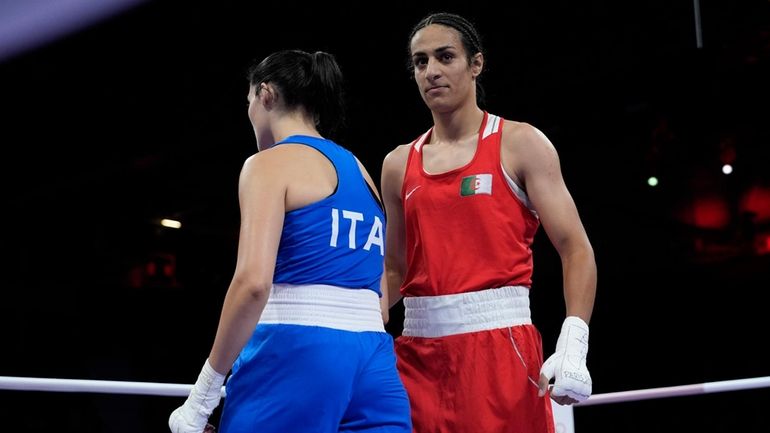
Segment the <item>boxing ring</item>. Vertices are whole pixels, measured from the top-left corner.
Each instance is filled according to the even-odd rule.
[[[585,401],[573,406],[561,406],[553,403],[556,433],[575,433],[573,413],[574,408],[585,406],[685,396],[764,388],[770,388],[770,376],[665,387],[595,394]],[[137,382],[106,380],[90,380],[0,376],[0,390],[84,393],[124,394],[181,397],[186,397],[192,388],[192,384]],[[225,388],[222,386],[222,395],[225,396]]]

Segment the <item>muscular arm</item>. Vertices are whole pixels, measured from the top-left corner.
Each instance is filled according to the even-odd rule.
[[[553,145],[543,133],[526,123],[512,123],[504,135],[503,160],[506,170],[523,185],[528,196],[539,216],[544,230],[560,256],[563,273],[564,296],[567,316],[578,316],[588,324],[592,314],[596,290],[597,272],[593,250],[580,218],[575,204],[562,176],[558,155]]]
[[[225,374],[230,370],[239,353],[252,334],[266,304],[272,283],[276,257],[284,219],[285,209],[286,183],[281,181],[280,164],[268,161],[270,155],[266,153],[251,156],[244,164],[239,181],[239,195],[241,219],[236,268],[225,298],[216,335],[208,361],[216,371]],[[263,188],[263,180],[269,180],[271,188]]]
[[[389,300],[388,309],[396,304],[401,298],[400,287],[404,280],[406,271],[405,232],[403,205],[401,199],[401,192],[407,157],[408,157],[409,145],[401,145],[389,153],[384,159],[381,174],[381,182],[382,194],[387,216],[385,259],[385,283],[387,287]]]

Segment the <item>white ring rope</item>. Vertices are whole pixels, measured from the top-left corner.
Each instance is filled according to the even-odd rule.
[[[185,384],[94,380],[42,378],[0,376],[0,389],[30,391],[71,392],[150,395],[187,397],[193,385]],[[770,376],[676,386],[598,394],[593,395],[587,400],[574,406],[583,406],[640,400],[752,389],[770,387]],[[225,396],[225,388],[222,386],[222,395]]]
[[[770,387],[770,376],[732,380],[666,387],[627,391],[599,394],[593,395],[583,402],[574,405],[577,406],[583,406],[650,399],[701,394],[752,389]]]
[[[98,380],[62,379],[0,376],[0,389],[31,391],[70,392],[148,395],[173,396],[188,396],[192,388],[191,384],[158,383]],[[222,395],[224,396],[224,387],[222,387]]]

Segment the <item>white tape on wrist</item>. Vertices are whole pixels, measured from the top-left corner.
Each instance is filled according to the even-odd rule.
[[[549,379],[554,379],[554,384],[551,391],[552,396],[568,396],[580,402],[588,399],[592,391],[592,381],[586,365],[589,331],[588,325],[581,318],[574,316],[569,316],[564,320],[557,342],[555,352],[544,363],[540,372]]]
[[[217,372],[212,368],[207,359],[198,378],[193,387],[190,394],[184,404],[172,412],[169,418],[169,427],[173,433],[202,433],[211,414],[218,405],[221,398],[221,388],[225,380],[225,376]]]

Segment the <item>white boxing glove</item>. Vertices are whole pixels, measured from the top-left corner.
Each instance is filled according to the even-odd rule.
[[[225,379],[225,375],[220,374],[212,368],[207,359],[199,376],[184,404],[172,412],[169,418],[169,426],[172,433],[202,433],[206,428],[208,419],[221,400],[221,388]]]
[[[544,363],[541,369],[541,390],[553,378],[554,384],[551,390],[551,396],[558,404],[568,404],[585,401],[592,393],[592,381],[586,365],[589,331],[588,324],[576,316],[569,316],[564,321],[557,342],[555,352]]]

